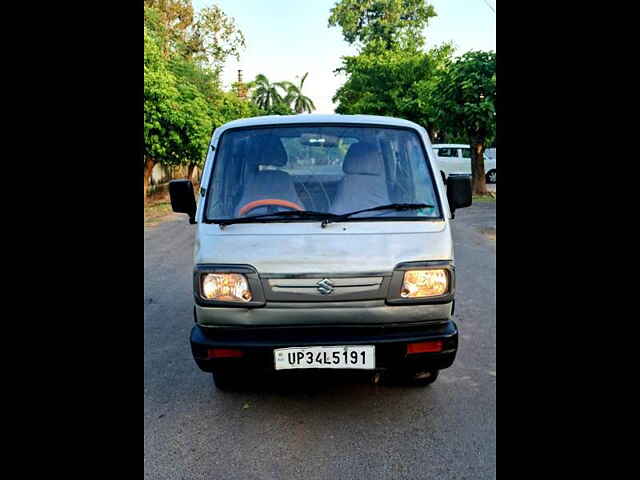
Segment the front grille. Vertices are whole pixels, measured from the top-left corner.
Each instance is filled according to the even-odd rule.
[[[262,278],[262,284],[267,301],[288,302],[330,302],[364,300],[385,299],[390,278],[386,276],[331,277],[333,276],[320,276],[309,278],[284,277],[272,278]]]

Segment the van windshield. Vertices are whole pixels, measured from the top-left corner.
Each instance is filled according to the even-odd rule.
[[[425,208],[381,210],[357,214],[349,219],[405,219],[410,216],[418,219],[441,218],[434,179],[419,138],[415,130],[377,127],[309,125],[301,126],[231,130],[223,134],[218,146],[205,207],[205,220],[210,221],[274,214],[272,221],[278,221],[278,212],[307,211],[341,215],[359,210],[391,204],[427,204]]]

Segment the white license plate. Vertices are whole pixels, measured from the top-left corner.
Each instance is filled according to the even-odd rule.
[[[283,348],[274,350],[275,370],[296,369],[327,368],[336,369],[375,369],[375,346],[359,346],[324,346],[302,347]]]

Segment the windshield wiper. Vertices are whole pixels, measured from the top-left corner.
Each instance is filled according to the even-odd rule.
[[[215,223],[223,227],[227,225],[239,223],[251,223],[257,220],[273,218],[297,218],[320,219],[325,220],[329,218],[339,217],[341,215],[334,214],[327,212],[305,211],[291,210],[293,211],[286,211],[250,216],[219,220],[210,220],[205,223]]]
[[[399,211],[416,210],[424,208],[435,208],[431,205],[422,203],[393,203],[369,208],[332,216],[323,220],[322,225],[323,229],[328,223],[344,220],[354,215],[362,213],[383,210],[395,210]]]
[[[321,225],[323,228],[329,223],[344,220],[354,215],[367,212],[383,210],[395,210],[400,211],[415,210],[425,208],[433,208],[433,205],[421,203],[394,203],[355,211],[342,214],[335,214],[327,212],[307,211],[300,211],[296,210],[271,213],[251,216],[217,220],[208,220],[204,223],[214,223],[219,224],[221,228],[228,225],[240,223],[250,223],[261,220],[284,218],[293,218],[316,219],[323,220]]]

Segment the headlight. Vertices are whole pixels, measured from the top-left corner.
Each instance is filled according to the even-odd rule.
[[[202,294],[205,299],[211,300],[235,302],[250,302],[253,297],[246,278],[244,275],[235,273],[210,273],[202,275]]]
[[[403,298],[414,298],[438,296],[443,295],[449,291],[449,281],[448,274],[446,269],[427,269],[425,270],[409,270],[404,273],[404,277],[400,295]]]

